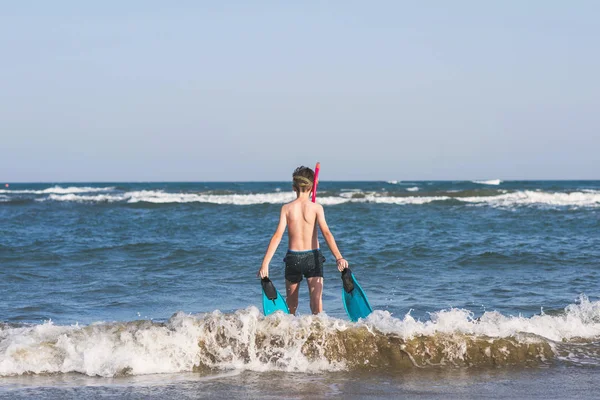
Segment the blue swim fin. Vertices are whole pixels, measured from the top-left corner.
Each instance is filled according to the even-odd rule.
[[[275,287],[271,280],[267,277],[261,279],[262,292],[263,296],[262,297],[263,311],[265,316],[269,315],[277,311],[281,311],[289,315],[289,310],[286,302],[282,297]]]
[[[342,271],[341,277],[343,282],[342,297],[345,309],[351,321],[355,322],[360,318],[365,318],[373,311],[365,293],[364,292],[349,268],[347,268]]]

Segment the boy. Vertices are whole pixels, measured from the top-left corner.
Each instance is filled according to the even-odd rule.
[[[286,300],[290,313],[295,315],[298,304],[298,288],[303,276],[307,278],[310,297],[310,305],[313,315],[322,312],[323,271],[322,266],[325,259],[319,249],[317,230],[317,224],[337,263],[338,270],[342,271],[348,267],[348,262],[343,258],[329,229],[325,220],[324,209],[320,204],[312,203],[310,199],[314,178],[314,173],[312,169],[302,166],[296,169],[293,174],[293,189],[297,196],[296,200],[284,205],[281,210],[279,223],[274,234],[271,239],[260,269],[256,275],[262,277],[268,277],[269,271],[269,264],[281,240],[287,225],[289,242],[287,254],[284,259],[285,265],[286,292],[287,296]]]

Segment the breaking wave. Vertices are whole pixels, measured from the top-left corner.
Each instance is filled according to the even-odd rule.
[[[318,200],[323,205],[331,206],[349,203],[362,203],[408,205],[420,205],[432,203],[456,205],[484,205],[508,208],[524,206],[557,207],[600,207],[600,190],[584,189],[576,191],[553,192],[538,190],[518,190],[512,191],[493,189],[462,190],[450,189],[431,191],[415,186],[409,186],[400,191],[391,191],[379,190],[365,191],[351,188],[322,192]],[[0,190],[0,203],[14,203],[36,201],[72,202],[79,203],[144,203],[161,204],[184,203],[201,203],[231,205],[281,204],[294,200],[294,192],[277,189],[269,193],[237,193],[229,191],[181,192],[158,190],[123,190],[112,187],[62,187],[56,186],[40,190]],[[497,184],[501,180],[475,181],[487,185]]]
[[[499,179],[495,179],[491,180],[475,181],[471,181],[474,183],[485,185],[499,185],[503,182]]]
[[[475,203],[484,203],[495,206],[500,206],[509,207],[523,205],[569,206],[582,207],[595,207],[600,206],[600,191],[586,192],[553,192],[531,191],[516,191],[518,192],[506,193],[496,196],[474,197],[464,197],[459,200]]]
[[[429,321],[418,321],[408,314],[398,319],[384,311],[375,311],[368,319],[353,323],[324,315],[295,317],[277,314],[264,318],[255,306],[226,315],[219,311],[195,316],[178,312],[165,323],[144,321],[97,323],[86,326],[58,326],[51,322],[30,326],[14,326],[0,323],[0,376],[75,372],[92,376],[111,376],[178,372],[182,371],[211,372],[218,370],[239,370],[311,372],[364,369],[377,370],[424,368],[547,365],[557,362],[577,362],[583,357],[588,364],[600,365],[599,347],[600,331],[600,302],[591,302],[583,295],[577,304],[570,305],[559,315],[505,316],[497,312],[487,312],[477,319],[468,310],[452,309],[432,313]]]
[[[346,203],[366,203],[408,205],[418,205],[439,202],[450,201],[500,207],[534,206],[573,207],[600,207],[600,191],[572,192],[568,193],[563,192],[517,191],[508,193],[502,192],[498,195],[488,196],[461,196],[459,192],[447,192],[443,195],[435,196],[392,196],[381,193],[343,192],[338,196],[325,196],[318,199],[319,203],[330,206]],[[171,193],[159,191],[137,191],[123,193],[87,195],[71,194],[51,194],[42,200],[64,201],[71,202],[91,202],[164,203],[203,203],[237,205],[275,204],[281,204],[291,201],[295,198],[294,194],[289,192],[262,193],[256,194],[230,194],[224,195],[193,193]]]
[[[113,191],[115,187],[70,187],[64,188],[57,186],[53,187],[41,190],[22,190],[4,189],[0,189],[0,193],[15,194],[34,194],[38,195],[47,194],[68,194],[81,193],[104,192]]]

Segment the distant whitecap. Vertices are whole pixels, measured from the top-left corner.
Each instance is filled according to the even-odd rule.
[[[503,182],[499,179],[495,179],[491,180],[487,180],[477,181],[473,181],[473,183],[481,184],[486,185],[499,185]]]
[[[64,194],[85,193],[102,192],[106,192],[115,190],[115,187],[69,187],[65,188],[58,186],[56,186],[41,190],[22,190],[0,189],[0,193],[17,194],[35,194],[39,195],[46,194]]]
[[[502,191],[498,195],[475,196],[462,197],[454,195],[450,190],[446,196],[420,196],[416,194],[408,197],[383,195],[377,192],[347,191],[342,192],[337,196],[328,196],[318,197],[317,202],[324,205],[337,205],[345,203],[373,203],[377,204],[418,205],[434,202],[451,200],[464,203],[506,208],[523,206],[562,207],[600,207],[600,191],[562,192],[551,192],[527,190],[514,192]],[[219,195],[204,193],[165,192],[157,190],[145,190],[121,193],[63,194],[50,193],[47,197],[35,199],[39,201],[55,201],[89,203],[105,202],[150,203],[207,203],[229,205],[281,204],[289,202],[295,199],[294,192],[284,192],[245,194],[235,194]],[[415,192],[419,191],[419,187],[409,187],[407,191]],[[6,195],[0,201],[6,201]]]

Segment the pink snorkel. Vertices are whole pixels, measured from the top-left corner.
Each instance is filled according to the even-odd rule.
[[[316,195],[318,183],[318,178],[320,167],[320,162],[317,162],[315,169],[314,179],[312,191],[312,202],[315,203],[316,201]]]

